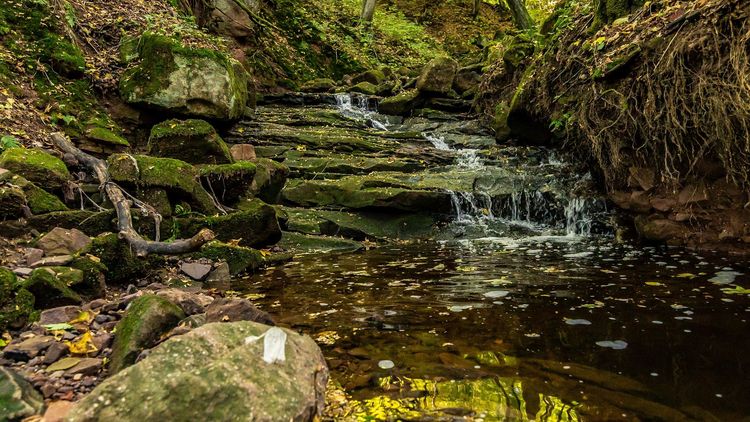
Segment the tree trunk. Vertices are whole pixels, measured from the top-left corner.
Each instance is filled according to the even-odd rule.
[[[479,12],[479,10],[482,0],[475,0],[473,1],[473,5],[472,14],[473,18],[475,18],[478,16]]]
[[[527,10],[525,4],[525,0],[506,0],[512,15],[513,20],[517,28],[521,30],[526,30],[530,29],[535,25]]]
[[[377,0],[363,0],[363,5],[361,17],[361,21],[368,24],[372,22],[374,14],[376,4]]]
[[[145,256],[149,254],[183,254],[197,249],[205,243],[214,239],[214,233],[208,229],[203,229],[190,239],[180,239],[169,242],[150,241],[142,238],[133,227],[130,209],[131,203],[118,185],[111,183],[106,162],[83,152],[72,144],[66,137],[59,133],[52,133],[52,141],[62,151],[75,157],[79,163],[91,169],[100,183],[100,189],[104,192],[115,207],[117,218],[117,225],[119,232],[119,237],[127,241],[137,256]],[[158,236],[159,229],[158,224],[161,218],[154,210],[148,210],[150,214],[153,214],[157,223],[156,231]]]

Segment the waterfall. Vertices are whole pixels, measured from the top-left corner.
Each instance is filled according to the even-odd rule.
[[[365,96],[361,95],[354,96],[348,93],[339,93],[335,95],[338,111],[345,116],[354,120],[366,122],[377,130],[388,131],[388,123],[387,117],[377,114],[377,107],[371,108],[369,99]]]

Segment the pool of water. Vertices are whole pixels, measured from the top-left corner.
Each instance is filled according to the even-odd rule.
[[[326,356],[336,388],[330,403],[332,418],[362,420],[738,420],[750,416],[748,358],[750,339],[748,335],[750,267],[731,258],[670,248],[638,247],[603,237],[533,236],[518,238],[488,237],[466,240],[407,242],[348,254],[308,255],[245,279],[242,294],[273,315],[280,324],[309,334],[319,342]]]

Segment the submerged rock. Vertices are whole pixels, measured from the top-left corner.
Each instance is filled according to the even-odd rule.
[[[44,409],[44,401],[42,397],[29,382],[13,371],[9,369],[0,367],[0,419],[4,421],[15,421],[43,413]]]
[[[152,347],[157,344],[161,336],[177,325],[185,316],[184,312],[177,306],[165,298],[155,295],[143,295],[132,302],[122,320],[117,324],[116,333],[109,369],[112,374],[116,373],[133,364],[142,350]]]
[[[322,352],[311,338],[286,329],[285,361],[270,364],[263,361],[264,341],[246,342],[247,337],[260,335],[268,330],[268,326],[244,321],[235,323],[216,323],[204,325],[186,334],[172,338],[153,350],[144,360],[116,374],[105,381],[75,407],[68,417],[71,422],[102,420],[134,421],[161,420],[236,420],[259,421],[311,421],[322,412],[328,372]]]
[[[206,121],[194,119],[184,120],[174,120],[165,121],[153,127],[151,131],[148,143],[148,153],[155,156],[178,159],[193,164],[226,164],[234,161],[228,147],[213,127]]]
[[[120,92],[124,100],[131,104],[160,109],[174,114],[221,120],[232,120],[242,118],[248,97],[247,81],[248,75],[239,62],[219,52],[212,50],[186,47],[169,37],[146,33],[136,43],[138,60],[135,65],[124,73],[120,81]]]

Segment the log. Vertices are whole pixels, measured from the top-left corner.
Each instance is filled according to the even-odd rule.
[[[99,183],[99,187],[115,207],[117,218],[117,225],[120,238],[128,242],[135,254],[142,257],[151,254],[180,254],[190,252],[215,238],[214,233],[208,229],[203,229],[194,236],[188,239],[180,239],[170,242],[151,241],[144,238],[133,228],[131,212],[131,203],[127,198],[125,192],[116,184],[111,182],[106,162],[88,154],[75,147],[70,140],[60,133],[52,133],[52,140],[55,146],[63,152],[74,156],[80,164],[91,169]]]

